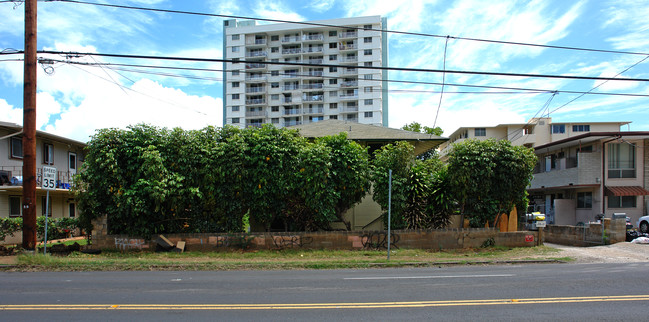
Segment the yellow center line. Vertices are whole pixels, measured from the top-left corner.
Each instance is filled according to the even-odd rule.
[[[534,298],[512,299],[461,300],[427,301],[395,302],[338,303],[315,303],[273,304],[118,304],[114,305],[106,304],[52,304],[0,305],[0,311],[5,310],[262,310],[315,309],[352,309],[375,308],[409,308],[432,307],[471,306],[498,305],[525,304],[575,303],[598,302],[637,301],[649,301],[649,295],[624,295],[620,296],[599,296],[577,297]]]

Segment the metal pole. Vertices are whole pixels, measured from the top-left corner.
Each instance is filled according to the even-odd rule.
[[[48,189],[46,194],[45,215],[45,221],[44,228],[45,226],[44,237],[44,255],[46,255],[47,243],[48,222],[49,202],[49,191]]]
[[[25,0],[25,42],[24,65],[24,85],[23,108],[23,204],[23,248],[27,250],[34,250],[37,242],[36,233],[36,99],[37,63],[37,0]]]
[[[389,186],[388,207],[388,223],[387,244],[387,259],[389,262],[390,258],[390,252],[391,232],[391,186],[392,174],[392,170],[389,170]]]

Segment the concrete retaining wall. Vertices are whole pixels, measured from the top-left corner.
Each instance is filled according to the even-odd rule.
[[[573,246],[591,246],[607,244],[612,244],[626,241],[626,225],[625,220],[621,219],[613,220],[606,218],[603,223],[591,223],[584,226],[554,225],[548,225],[544,230],[544,241],[557,244]]]

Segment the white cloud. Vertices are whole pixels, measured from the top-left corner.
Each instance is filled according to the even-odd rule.
[[[255,17],[274,19],[280,20],[293,21],[303,21],[307,20],[306,18],[292,10],[282,2],[270,0],[261,0],[256,3],[252,9]]]
[[[0,121],[2,121],[19,124],[23,124],[23,111],[21,108],[17,108],[11,105],[5,100],[0,98],[0,115],[4,115]]]
[[[629,0],[623,2],[615,1],[609,2],[605,12],[609,19],[603,24],[602,28],[616,28],[618,36],[607,38],[606,41],[610,42],[616,50],[642,50],[646,51],[649,46],[649,37],[646,36],[649,29],[649,22],[646,18],[649,14],[649,7],[646,1]]]
[[[335,4],[335,0],[312,0],[306,7],[321,13],[330,10]]]

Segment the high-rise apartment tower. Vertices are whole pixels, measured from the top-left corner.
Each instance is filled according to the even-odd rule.
[[[282,127],[332,119],[387,126],[388,122],[387,70],[379,68],[387,66],[387,52],[386,19],[379,16],[369,16],[318,21],[303,23],[286,23],[257,25],[254,21],[238,21],[234,19],[224,21],[223,50],[224,61],[223,88],[223,111],[224,123],[241,127],[258,126],[267,123]]]

